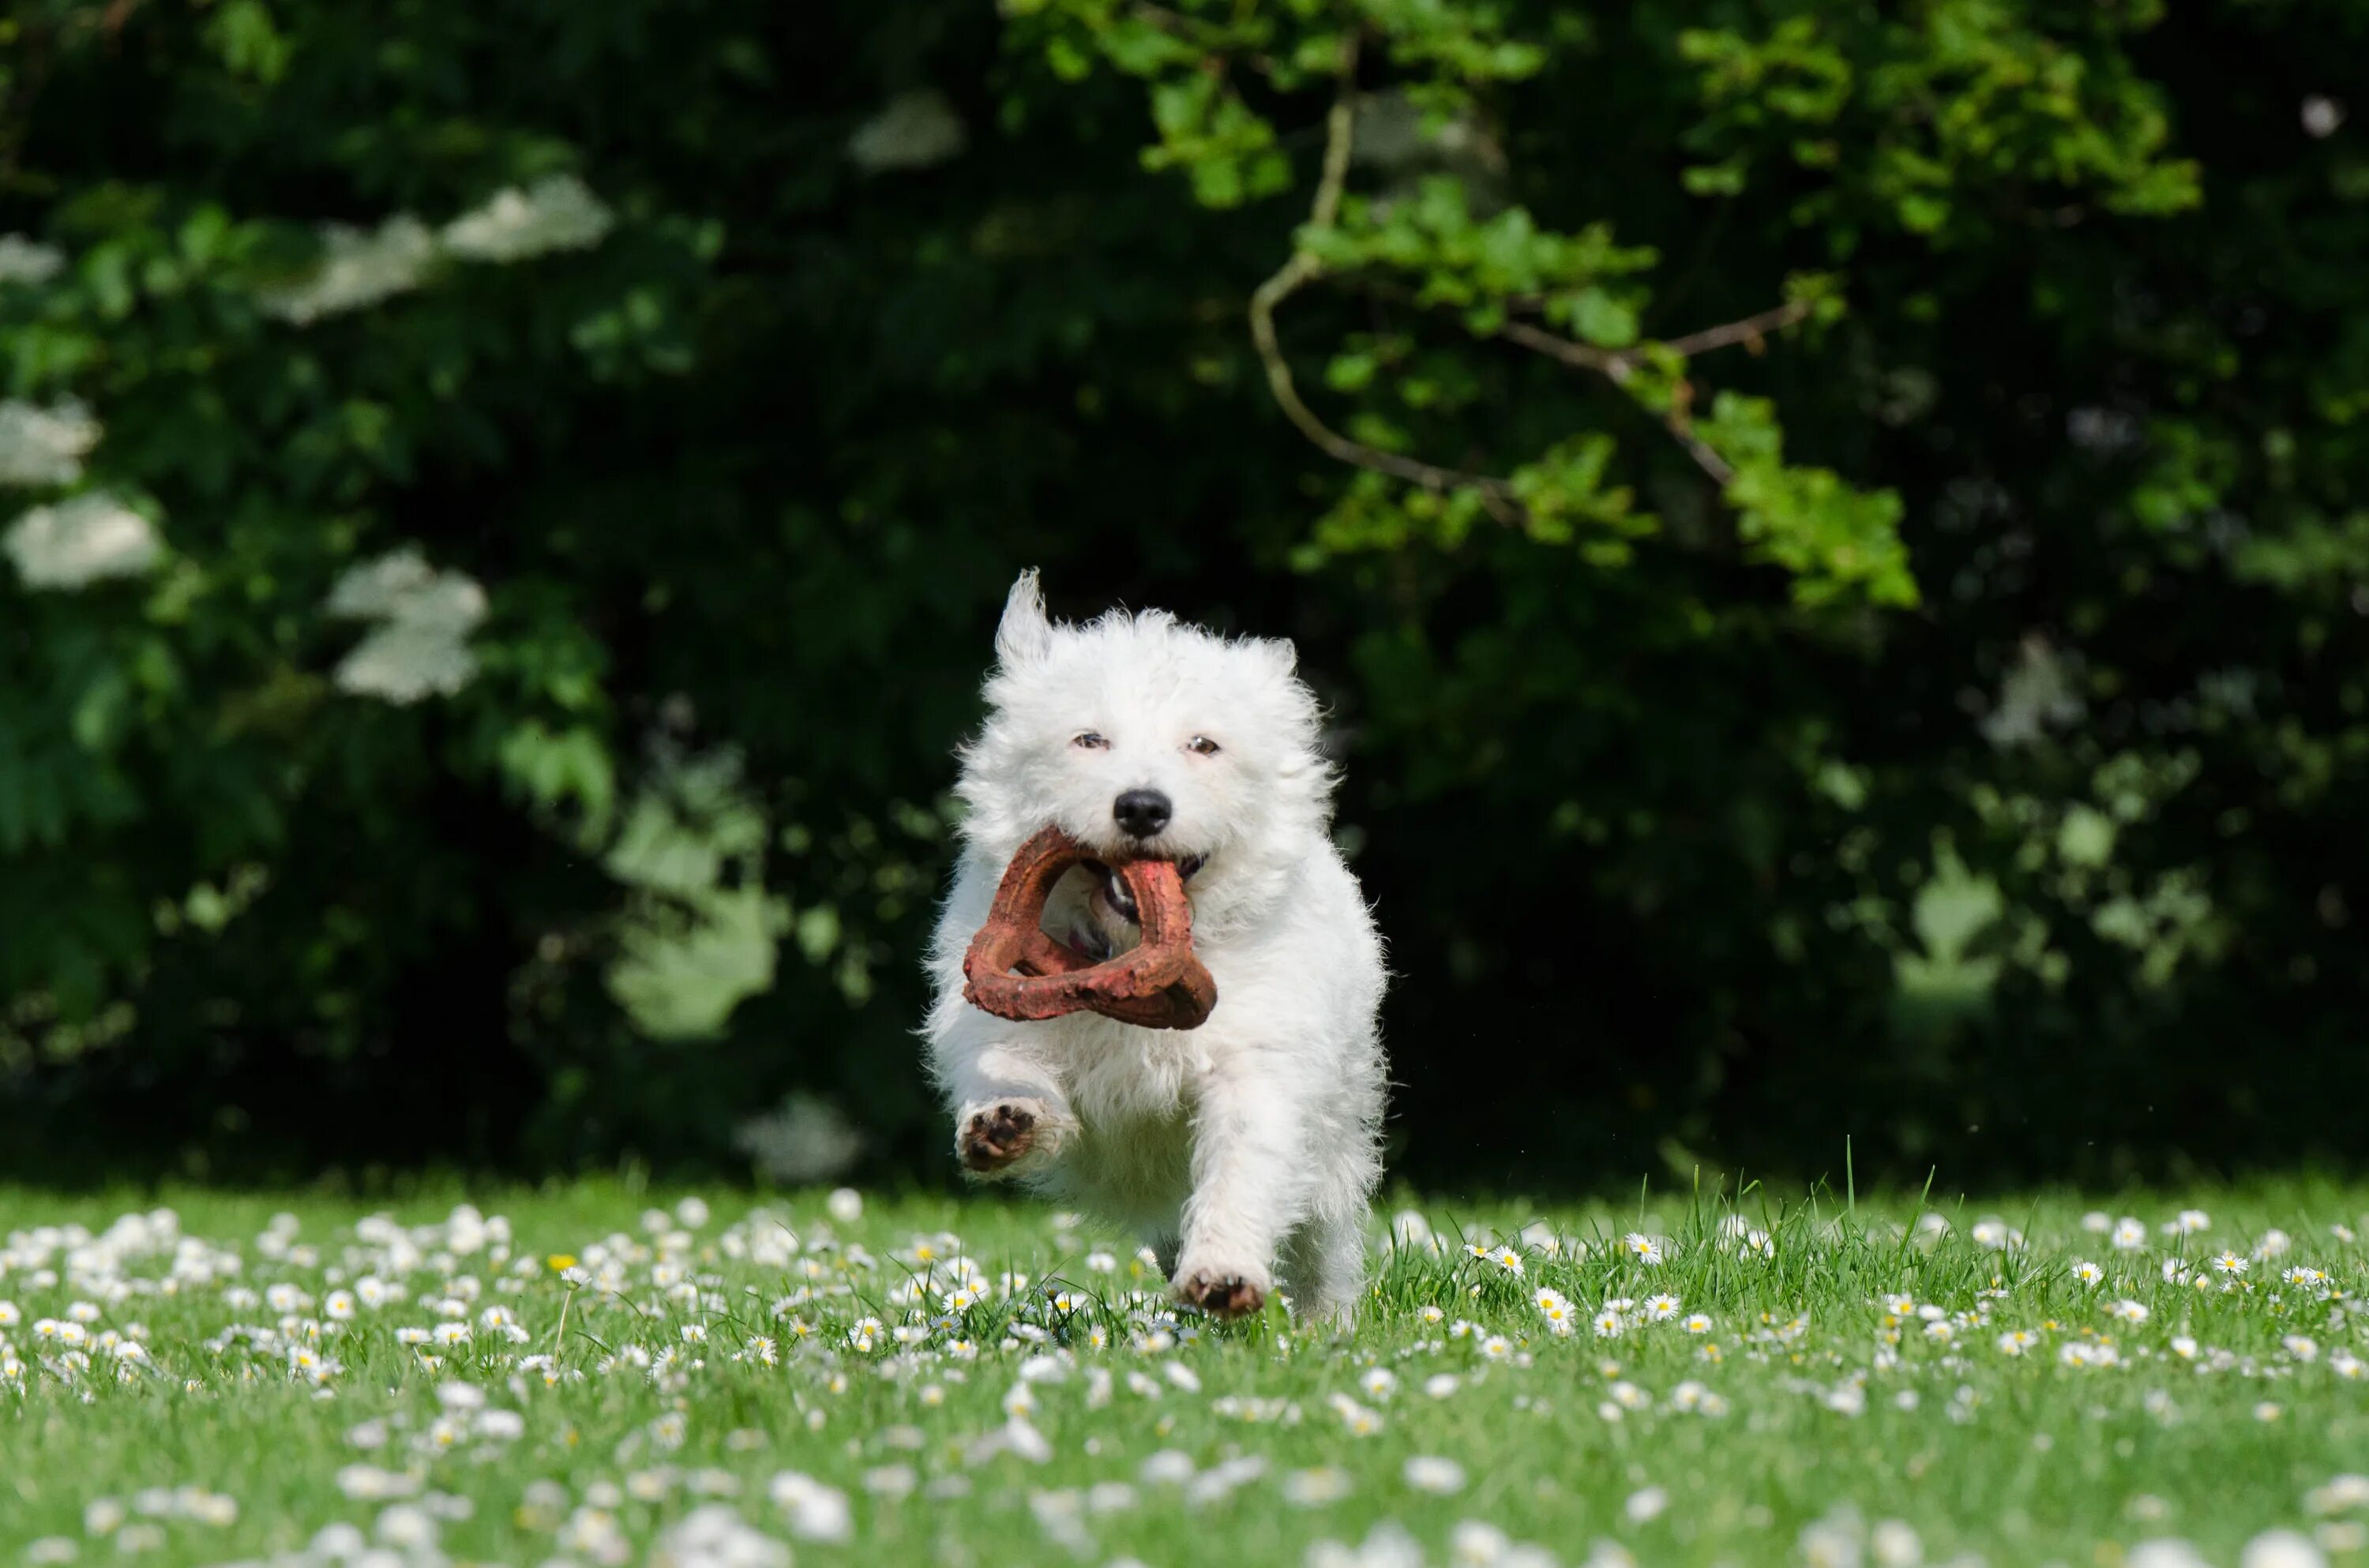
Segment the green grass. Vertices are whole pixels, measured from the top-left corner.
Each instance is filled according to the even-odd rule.
[[[2369,1191],[2301,1183],[2234,1191],[1941,1207],[1749,1193],[1739,1205],[1685,1196],[1554,1211],[1424,1204],[1438,1244],[1390,1252],[1355,1333],[1292,1327],[1279,1316],[1223,1330],[1170,1316],[1127,1245],[1021,1203],[875,1197],[853,1220],[831,1219],[820,1193],[768,1201],[709,1195],[712,1216],[673,1217],[679,1198],[597,1185],[479,1196],[510,1236],[453,1234],[452,1196],[395,1206],[393,1225],[343,1200],[168,1193],[179,1234],[93,1242],[129,1204],[1,1191],[0,1322],[0,1561],[220,1562],[299,1551],[338,1524],[395,1550],[361,1566],[477,1562],[799,1563],[1303,1563],[1335,1541],[1334,1562],[1390,1562],[1393,1526],[1431,1562],[1521,1562],[1476,1523],[1568,1564],[1942,1562],[2117,1565],[2142,1541],[2176,1537],[2229,1565],[2266,1529],[2297,1530],[2335,1563],[2363,1562],[2365,1510],[2331,1479],[2369,1466],[2369,1256],[2357,1242]],[[974,1260],[990,1287],[955,1325],[910,1297],[916,1275],[948,1282],[955,1256]],[[369,1276],[407,1293],[340,1321],[330,1301]],[[2082,1228],[2090,1207],[2146,1223],[2138,1250]],[[397,1329],[460,1321],[472,1338],[439,1350],[399,1344]],[[1557,1336],[1533,1294],[1545,1286],[1570,1299],[1576,1332]],[[1463,1239],[1515,1239],[1520,1272],[1465,1252]],[[2206,1210],[2211,1227],[2173,1238],[2158,1229],[2185,1207]],[[97,1309],[78,1350],[59,1331],[78,1301]],[[1589,1320],[1616,1298],[1638,1301],[1607,1337]],[[2023,1239],[2004,1251],[1974,1235],[1991,1214]],[[128,1366],[98,1342],[135,1337],[147,1359]],[[2165,1279],[2167,1259],[2204,1271],[2205,1288]],[[1631,1231],[1658,1240],[1658,1265],[1623,1243]],[[1679,1315],[1654,1322],[1643,1302],[1674,1295]],[[292,1345],[337,1369],[292,1370]],[[881,1325],[870,1350],[849,1343],[864,1318]],[[2212,1271],[2226,1248],[2248,1265],[2242,1276]]]

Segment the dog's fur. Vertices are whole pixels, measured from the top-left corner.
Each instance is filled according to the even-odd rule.
[[[1179,1299],[1227,1317],[1258,1310],[1279,1279],[1298,1311],[1310,1318],[1346,1318],[1362,1287],[1368,1202],[1378,1180],[1385,1075],[1376,1018],[1386,978],[1381,944],[1358,886],[1328,836],[1333,775],[1318,750],[1320,715],[1287,641],[1222,639],[1159,612],[1111,613],[1082,626],[1050,623],[1033,570],[1014,583],[998,632],[984,732],[962,752],[963,857],[936,932],[931,963],[937,997],[925,1030],[932,1067],[955,1115],[957,1157],[979,1179],[1013,1179],[1134,1229],[1156,1249]],[[1083,1012],[1044,1023],[1007,1023],[963,999],[961,959],[1015,850],[1050,822],[1104,855],[1132,849],[1201,865],[1188,882],[1195,947],[1218,984],[1216,1010],[1196,1031],[1150,1030]],[[1047,932],[1093,955],[1132,947],[1140,937],[1086,868],[1072,868],[1047,902]],[[1114,819],[1115,797],[1139,787],[1164,792],[1174,815],[1155,837],[1130,841]],[[1196,736],[1217,743],[1215,755],[1190,749]],[[1088,732],[1108,742],[1093,750],[1075,743]]]

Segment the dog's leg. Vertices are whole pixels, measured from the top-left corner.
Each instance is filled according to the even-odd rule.
[[[1032,1052],[1015,1043],[979,1039],[975,1043],[959,1037],[944,1043],[938,1053],[937,1070],[956,1108],[956,1152],[965,1171],[978,1179],[993,1180],[1029,1175],[1052,1164],[1077,1124],[1055,1073]]]
[[[1285,1248],[1284,1284],[1292,1295],[1295,1312],[1307,1322],[1346,1325],[1353,1318],[1364,1287],[1368,1248],[1361,1205],[1354,1219],[1312,1218],[1291,1236]]]
[[[1185,1206],[1173,1284],[1178,1299],[1225,1318],[1259,1311],[1274,1288],[1273,1263],[1278,1240],[1306,1213],[1308,1173],[1299,1131],[1304,1124],[1288,1074],[1259,1071],[1256,1057],[1245,1054],[1212,1067],[1202,1082],[1194,1124],[1193,1186]]]
[[[1175,1277],[1180,1244],[1178,1237],[1173,1233],[1154,1233],[1145,1243],[1153,1251],[1157,1265],[1164,1278],[1172,1279]]]

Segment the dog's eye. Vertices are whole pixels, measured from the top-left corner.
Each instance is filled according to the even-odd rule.
[[[1097,732],[1086,731],[1079,734],[1073,739],[1073,745],[1081,749],[1089,750],[1099,750],[1107,749],[1110,744],[1106,738]]]
[[[1189,739],[1186,744],[1186,750],[1203,756],[1217,755],[1222,748],[1215,741],[1205,736],[1196,735]]]

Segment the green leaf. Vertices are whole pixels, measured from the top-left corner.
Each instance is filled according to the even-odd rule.
[[[1602,348],[1621,349],[1635,343],[1638,331],[1638,315],[1634,304],[1595,287],[1580,291],[1567,303],[1570,322],[1580,337]]]

